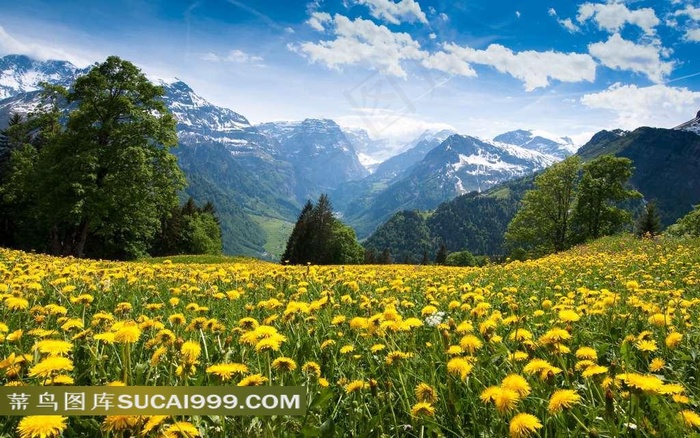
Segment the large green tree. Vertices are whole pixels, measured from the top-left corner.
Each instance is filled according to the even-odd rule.
[[[365,254],[364,248],[358,243],[353,229],[345,225],[333,215],[332,207],[326,194],[322,194],[315,206],[309,200],[302,211],[288,240],[286,248],[282,258],[282,263],[301,264],[305,263],[324,264],[358,264],[363,262]]]
[[[161,226],[161,220],[178,202],[177,193],[185,184],[184,177],[169,149],[177,143],[175,119],[168,111],[162,99],[165,90],[152,84],[138,68],[129,62],[113,56],[95,66],[85,75],[78,78],[69,91],[57,86],[47,87],[47,91],[65,99],[63,118],[66,123],[60,123],[56,104],[50,112],[43,111],[32,117],[28,123],[40,122],[38,135],[44,139],[40,147],[30,141],[14,152],[10,164],[14,202],[29,197],[33,202],[32,217],[47,234],[47,250],[53,254],[81,256],[88,255],[116,258],[131,258],[144,254]]]
[[[580,167],[580,159],[576,156],[572,156],[552,166],[534,179],[535,188],[526,192],[520,209],[508,226],[505,236],[507,245],[513,248],[521,247],[535,254],[542,254],[553,251],[559,251],[565,249],[569,238],[571,214],[576,197],[577,180]]]
[[[628,158],[603,155],[583,165],[583,174],[578,187],[578,195],[573,217],[572,228],[572,237],[574,242],[578,243],[619,232],[622,228],[631,223],[631,216],[630,212],[619,207],[620,203],[632,199],[641,197],[640,193],[635,190],[628,188],[627,183],[633,172],[632,161]]]

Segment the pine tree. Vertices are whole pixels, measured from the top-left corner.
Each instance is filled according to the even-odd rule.
[[[650,201],[645,206],[644,210],[637,223],[636,230],[636,234],[641,237],[644,236],[654,236],[660,233],[661,229],[661,220],[656,205],[654,201]]]
[[[309,199],[305,205],[298,217],[297,221],[289,238],[284,252],[281,259],[283,263],[300,264],[308,261],[309,238],[311,229],[311,218],[313,210],[313,205]]]
[[[445,243],[441,244],[438,251],[436,255],[435,262],[438,265],[444,265],[446,261],[447,257],[447,250],[445,244],[443,244]]]

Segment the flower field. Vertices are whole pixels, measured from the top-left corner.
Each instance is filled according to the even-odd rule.
[[[156,263],[123,263],[54,258],[0,249],[0,382],[4,385],[305,385],[309,405],[306,416],[234,417],[198,416],[176,417],[0,417],[0,436],[214,436],[463,436],[500,437],[611,436],[672,437],[700,435],[700,311],[700,241],[646,240],[618,236],[535,261],[480,268],[401,266],[291,267],[258,262],[204,264]]]

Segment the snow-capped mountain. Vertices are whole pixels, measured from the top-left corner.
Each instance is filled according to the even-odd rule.
[[[307,119],[299,122],[273,122],[262,124],[257,127],[261,132],[275,140],[281,157],[291,163],[294,167],[298,182],[297,195],[301,198],[315,197],[322,192],[332,190],[342,183],[359,180],[369,175],[368,170],[362,166],[353,145],[337,123],[328,119]]]
[[[389,157],[393,148],[386,139],[375,139],[370,136],[367,130],[360,128],[340,126],[342,131],[353,146],[362,165],[372,173],[379,165]]]
[[[700,135],[700,111],[697,112],[696,117],[680,125],[673,128],[677,130],[682,130],[696,133],[696,134]]]
[[[45,62],[33,60],[27,56],[19,55],[8,55],[0,58],[0,100],[19,94],[38,90],[41,82],[68,86],[79,76],[86,73],[89,69],[81,69],[66,61],[50,60]]]
[[[486,141],[474,137],[454,134],[449,137],[426,154],[424,158],[408,170],[406,174],[392,182],[387,188],[361,203],[349,203],[346,216],[350,223],[356,226],[359,235],[364,236],[372,232],[376,226],[397,211],[419,209],[428,210],[434,208],[441,203],[468,192],[485,190],[500,182],[529,174],[542,169],[560,160],[558,157],[510,144]]]
[[[493,141],[512,145],[519,146],[525,149],[536,151],[563,159],[575,153],[577,148],[569,137],[551,138],[544,134],[540,134],[531,130],[515,130],[496,136]]]

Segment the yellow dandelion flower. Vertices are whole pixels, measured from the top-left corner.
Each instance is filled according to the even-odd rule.
[[[518,393],[521,398],[525,397],[530,394],[531,388],[529,384],[526,379],[521,376],[517,374],[511,374],[502,379],[501,387],[512,390]]]
[[[517,392],[506,388],[501,387],[493,396],[493,401],[497,409],[501,413],[505,413],[513,410],[516,406],[520,398]]]
[[[639,350],[643,352],[650,352],[658,350],[657,343],[653,340],[640,340],[635,343],[635,347]]]
[[[467,351],[471,354],[480,349],[483,345],[482,341],[474,335],[469,334],[463,337],[460,341],[460,346],[463,350]]]
[[[664,368],[666,364],[664,360],[661,358],[655,358],[650,362],[649,366],[649,370],[652,372],[656,372],[660,371]]]
[[[102,429],[107,432],[111,432],[124,431],[133,428],[137,425],[140,420],[140,416],[113,415],[105,417],[102,424]]]
[[[415,393],[417,398],[419,402],[435,403],[438,399],[436,390],[431,386],[425,383],[419,383],[415,389]]]
[[[375,344],[371,346],[370,351],[374,353],[376,353],[385,349],[387,347],[383,344]]]
[[[411,408],[411,416],[416,417],[420,417],[424,416],[433,417],[435,414],[435,409],[430,403],[426,402],[420,402],[416,404]]]
[[[548,406],[548,411],[552,414],[556,414],[560,412],[564,409],[569,409],[575,404],[580,402],[581,398],[579,394],[575,390],[567,389],[562,389],[554,392],[550,398]]]
[[[146,435],[165,421],[170,416],[164,415],[153,415],[146,418],[148,418],[141,431],[140,430],[141,435]]]
[[[354,346],[352,345],[346,345],[342,347],[339,350],[341,354],[347,354],[354,351]]]
[[[396,363],[400,363],[405,360],[411,358],[414,354],[398,351],[393,351],[388,353],[385,362],[388,365],[392,365]]]
[[[260,386],[269,380],[260,374],[253,374],[242,379],[236,386]]]
[[[674,349],[675,348],[679,345],[682,340],[683,336],[681,333],[675,332],[673,332],[666,336],[665,342],[666,346],[670,349]]]
[[[558,315],[560,321],[565,322],[576,322],[580,320],[580,316],[574,311],[573,310],[565,309],[566,310],[561,310]]]
[[[689,427],[695,427],[700,428],[700,415],[692,411],[688,410],[682,410],[679,415],[684,424]]]
[[[447,364],[447,370],[449,374],[455,375],[459,376],[464,381],[472,371],[473,367],[469,360],[461,357],[456,357],[449,360]]]
[[[483,403],[487,403],[492,402],[495,400],[496,395],[500,392],[502,388],[498,386],[492,386],[487,388],[481,393],[480,398],[481,399]]]
[[[234,374],[247,374],[249,371],[248,367],[244,364],[236,363],[223,363],[209,366],[206,370],[207,373],[215,375],[225,382],[230,380]]]
[[[296,362],[292,359],[287,357],[281,357],[274,359],[271,365],[273,369],[280,371],[287,372],[295,370],[297,366]]]
[[[60,436],[67,426],[67,417],[55,415],[35,415],[22,418],[17,426],[16,430],[20,438],[51,438]]]
[[[169,438],[188,438],[197,437],[201,436],[199,430],[193,425],[189,422],[184,421],[180,421],[170,425],[163,430],[164,437]]]
[[[345,392],[348,394],[367,388],[369,385],[365,382],[361,380],[354,380],[345,385]]]
[[[23,298],[11,296],[5,299],[4,303],[7,308],[11,310],[26,310],[29,306],[29,301]]]
[[[590,347],[581,347],[576,350],[575,355],[578,359],[586,360],[590,360],[594,361],[598,359],[597,353],[596,350]]]
[[[61,356],[50,356],[38,363],[30,369],[29,374],[32,377],[49,377],[53,374],[63,371],[72,371],[74,368],[73,362],[69,359]]]
[[[302,365],[302,371],[307,374],[311,375],[315,375],[316,377],[320,377],[321,373],[321,368],[319,364],[315,362],[314,362],[309,361]]]
[[[180,348],[180,352],[186,364],[191,364],[195,363],[201,354],[201,347],[199,343],[195,341],[185,341]]]
[[[114,342],[119,343],[136,343],[141,335],[141,329],[137,325],[133,324],[125,324],[114,333]]]
[[[538,418],[533,415],[525,413],[520,413],[512,418],[509,424],[509,432],[511,438],[525,438],[529,436],[538,429],[543,427]]]
[[[585,378],[589,378],[598,375],[605,374],[608,372],[608,368],[604,366],[597,365],[593,365],[588,367],[583,371],[582,376]]]

